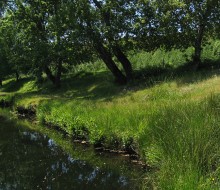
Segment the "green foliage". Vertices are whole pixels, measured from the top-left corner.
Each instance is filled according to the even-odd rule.
[[[141,51],[143,52],[134,53],[130,56],[133,63],[133,68],[137,70],[145,69],[151,67],[164,67],[176,68],[186,63],[191,59],[192,53],[192,48],[189,48],[183,51],[178,50],[174,49],[170,51],[166,51],[161,48],[162,49],[158,49],[155,51],[151,52],[147,52]]]
[[[219,60],[220,58],[220,41],[218,40],[210,40],[210,41],[203,49],[202,59],[205,60],[203,59],[214,60],[212,61]]]
[[[98,72],[107,71],[107,68],[106,67],[101,60],[96,60],[98,61],[89,62],[81,64],[77,64],[73,66],[72,71],[69,71],[74,73],[87,72],[94,72],[94,73],[98,71]]]
[[[11,105],[15,103],[15,95],[13,94],[5,94],[1,96],[0,99],[1,102],[5,102],[10,104]]]
[[[214,95],[207,99],[203,97],[210,92],[208,77],[213,82],[212,90],[217,93],[219,88],[218,71],[214,69],[219,67],[219,27],[219,4],[216,0],[208,1],[148,1],[123,1],[72,1],[60,0],[40,1],[31,0],[27,1],[15,1],[13,7],[6,6],[5,12],[0,19],[0,78],[9,77],[15,72],[33,74],[41,81],[45,81],[43,73],[55,83],[60,81],[62,72],[67,71],[63,78],[63,87],[55,90],[49,83],[37,83],[32,79],[25,79],[16,83],[12,80],[4,81],[1,91],[15,93],[17,105],[37,105],[37,118],[43,123],[60,129],[72,137],[102,145],[107,148],[116,149],[124,149],[129,148],[136,152],[152,166],[159,169],[152,180],[158,186],[162,189],[217,189],[218,185],[220,144],[218,138],[220,134],[219,117],[219,95]],[[100,54],[105,64],[108,57],[122,71],[125,66],[120,66],[120,61],[114,50],[118,48],[128,53],[129,60],[133,63],[133,68],[137,73],[137,81],[123,87],[111,84],[112,78],[101,60],[97,58]],[[189,65],[196,54],[203,62],[203,66],[212,65],[212,71],[203,70],[197,73],[186,73],[183,66]],[[8,100],[14,99],[14,95],[6,94],[3,99]],[[94,51],[95,46],[97,51],[101,49],[101,53]]]
[[[214,95],[202,102],[191,102],[183,101],[173,102],[153,112],[150,116],[147,123],[147,132],[142,134],[142,148],[144,145],[150,147],[145,149],[146,153],[146,160],[150,160],[155,165],[160,168],[156,175],[161,189],[217,189],[218,185],[216,171],[218,174],[219,162],[219,140],[218,138],[220,134],[219,119],[219,95]]]
[[[152,88],[152,95],[153,99],[148,99],[148,102],[138,103],[134,96],[126,101],[120,102],[92,102],[87,100],[73,101],[56,100],[42,103],[38,109],[38,117],[53,126],[59,126],[71,136],[89,140],[93,143],[100,143],[107,148],[121,148],[130,146],[141,154],[143,159],[146,159],[147,163],[159,168],[153,179],[161,189],[185,189],[189,188],[196,189],[204,189],[217,188],[217,184],[212,184],[212,179],[217,180],[217,176],[219,165],[219,160],[220,146],[218,138],[220,134],[219,117],[219,96],[216,95],[202,101],[187,101],[181,94],[179,97],[177,93],[163,95],[165,94],[157,91],[162,88],[161,86]],[[164,91],[169,92],[169,86],[164,85]],[[130,103],[135,100],[137,103]],[[134,140],[130,141],[131,137]]]
[[[219,143],[218,136],[220,135],[219,116],[219,95],[217,94],[219,87],[219,83],[218,70],[206,70],[195,73],[188,73],[177,76],[158,82],[158,78],[155,78],[151,86],[143,85],[144,81],[142,83],[124,87],[114,85],[107,80],[103,80],[106,76],[106,72],[93,73],[91,74],[81,72],[71,77],[67,75],[62,88],[58,90],[54,89],[49,84],[45,85],[43,89],[37,87],[33,80],[27,80],[22,82],[20,87],[15,93],[16,102],[17,106],[25,105],[27,108],[31,105],[37,107],[37,117],[42,123],[46,123],[51,127],[59,128],[70,136],[81,140],[85,140],[100,146],[112,149],[125,149],[132,150],[139,153],[142,159],[148,163],[155,171],[148,178],[150,179],[145,183],[150,183],[162,189],[218,189],[219,161]],[[4,88],[11,86],[16,81],[4,81]],[[214,95],[209,95],[212,90]]]
[[[191,53],[193,45],[195,51],[194,56],[201,57],[201,46],[208,47],[203,49],[205,52],[203,56],[216,60],[219,55],[217,42],[211,51],[209,41],[218,38],[219,29],[218,25],[219,11],[219,4],[216,0],[191,2],[185,1],[165,1],[161,2],[151,1],[126,1],[122,0],[118,1],[72,1],[62,0],[38,1],[31,0],[27,1],[3,1],[0,6],[4,11],[0,19],[0,31],[1,35],[0,44],[0,66],[2,75],[8,76],[14,73],[34,74],[40,82],[42,79],[42,73],[45,72],[50,80],[55,83],[60,80],[61,75],[64,70],[62,66],[71,70],[75,70],[81,66],[86,62],[87,67],[91,67],[89,63],[94,61],[100,55],[100,51],[96,52],[100,47],[105,48],[106,52],[102,54],[101,58],[106,62],[107,57],[112,58],[120,65],[123,55],[127,60],[126,52],[139,52],[146,55],[133,57],[129,56],[134,69],[140,69],[148,65],[177,66],[192,59]],[[95,64],[94,70],[107,69],[103,66],[99,66]],[[126,75],[127,73],[124,62],[120,69],[124,68]],[[120,50],[123,54],[119,55],[117,50]],[[146,61],[140,59],[146,56]],[[157,51],[151,52],[156,49]]]

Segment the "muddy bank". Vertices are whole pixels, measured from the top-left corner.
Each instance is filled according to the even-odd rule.
[[[0,108],[8,108],[13,106],[13,101],[9,100],[1,99],[0,102]]]
[[[22,106],[19,106],[15,108],[16,113],[18,117],[22,119],[22,118],[31,120],[35,120],[37,119],[36,114],[36,106],[30,106],[27,108],[26,108]]]
[[[85,131],[74,130],[76,131],[71,134],[70,134],[65,131],[60,127],[56,125],[56,126],[49,123],[44,122],[43,125],[49,128],[57,131],[67,138],[71,139],[73,143],[78,143],[83,144],[89,146],[93,146],[94,150],[98,152],[107,152],[111,154],[117,154],[121,156],[125,156],[130,158],[131,162],[135,164],[141,165],[143,169],[153,169],[143,161],[138,153],[138,151],[136,147],[137,146],[132,138],[125,144],[122,143],[122,140],[115,137],[109,142],[109,138],[104,136],[100,138],[100,139],[93,143],[90,142],[89,137],[89,130],[85,129],[82,129]]]
[[[86,146],[79,144],[72,144],[69,139],[63,138],[61,134],[36,125],[31,125],[31,123],[23,120],[9,119],[7,111],[1,110],[0,116],[6,114],[6,117],[0,121],[0,143],[1,147],[0,152],[0,173],[5,175],[0,175],[0,189],[69,189],[103,189],[141,189],[142,185],[142,179],[138,179],[146,173],[140,166],[132,164],[128,158],[120,157],[116,154],[98,153],[90,146]]]
[[[67,138],[71,139],[73,143],[78,143],[83,144],[87,146],[93,146],[94,150],[98,152],[107,152],[111,154],[117,154],[121,156],[124,156],[129,157],[132,163],[140,165],[142,168],[146,169],[150,169],[150,165],[149,167],[144,161],[142,161],[140,156],[138,153],[138,149],[136,144],[135,143],[133,138],[129,139],[126,144],[122,144],[122,139],[120,139],[116,137],[112,137],[110,138],[106,136],[102,136],[101,138],[97,140],[93,143],[90,142],[89,135],[89,130],[85,128],[75,130],[70,134],[63,130],[60,126],[56,126],[50,123],[44,122],[43,121],[43,126],[47,127],[51,129],[55,130],[60,133],[66,138]],[[1,109],[2,108],[10,108],[12,109],[14,114],[19,118],[17,119],[26,119],[32,122],[33,123],[39,123],[37,116],[37,106],[35,105],[31,105],[27,107],[21,106],[22,105],[17,106],[16,107],[14,103],[5,101],[5,104],[0,104]],[[4,100],[0,100],[0,102],[2,101]],[[8,105],[8,107],[6,106],[4,105]]]

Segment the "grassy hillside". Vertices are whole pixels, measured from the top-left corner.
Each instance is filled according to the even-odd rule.
[[[136,71],[139,78],[134,82],[126,86],[117,86],[112,83],[112,75],[101,66],[98,72],[91,69],[92,65],[88,64],[77,68],[75,74],[67,74],[63,77],[62,88],[56,89],[47,82],[43,84],[37,84],[33,78],[25,78],[16,83],[14,79],[8,79],[3,82],[3,86],[0,90],[1,99],[14,100],[14,107],[20,106],[27,107],[36,107],[37,111],[37,117],[40,122],[49,124],[60,128],[70,135],[110,149],[127,149],[138,153],[147,164],[156,169],[153,175],[145,179],[146,185],[151,184],[152,188],[167,189],[219,189],[219,173],[220,165],[219,161],[220,153],[220,83],[220,72],[217,65],[208,69],[204,68],[196,72],[191,72],[181,69],[174,70],[174,65],[172,68],[158,65],[151,70],[156,72],[151,75],[143,70]],[[99,63],[95,63],[94,67],[98,67]]]

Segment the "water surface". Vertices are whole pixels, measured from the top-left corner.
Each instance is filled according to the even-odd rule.
[[[57,136],[53,134],[52,138],[48,136],[49,132],[47,135],[43,134],[38,131],[29,129],[21,124],[6,120],[0,116],[0,189],[6,190],[9,189],[23,189],[62,189],[60,190],[69,189],[85,190],[100,189],[140,189],[140,179],[143,172],[141,169],[131,165],[128,159],[120,156],[116,156],[113,154],[103,154],[95,151],[91,148],[71,143],[70,141]]]

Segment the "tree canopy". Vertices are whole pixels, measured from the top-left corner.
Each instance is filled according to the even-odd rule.
[[[181,0],[163,1],[141,0],[80,0],[5,0],[0,2],[0,78],[3,78],[14,73],[19,80],[19,73],[33,74],[39,81],[44,73],[47,75],[48,79],[59,88],[64,65],[68,65],[81,64],[98,58],[102,59],[104,63],[114,76],[116,82],[123,84],[133,80],[133,73],[132,64],[127,55],[130,50],[138,50],[151,51],[162,46],[168,49],[175,48],[183,49],[192,46],[194,47],[194,55],[192,59],[192,68],[197,68],[201,62],[201,57],[202,47],[211,38],[219,38],[220,14],[220,4],[218,0],[201,0],[195,1]]]

